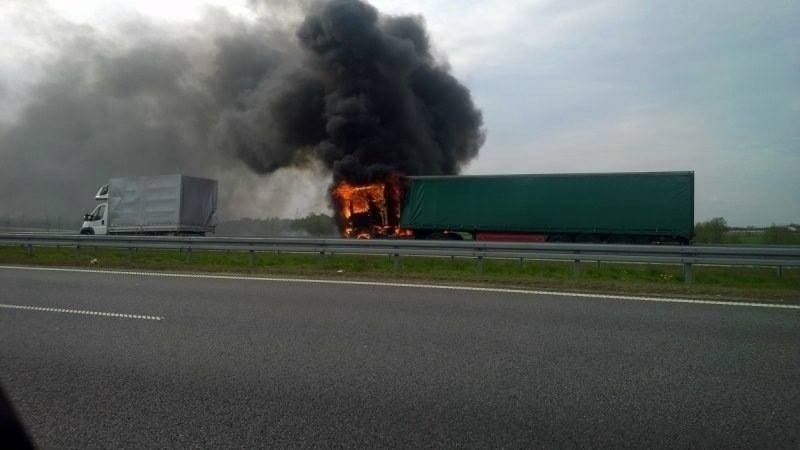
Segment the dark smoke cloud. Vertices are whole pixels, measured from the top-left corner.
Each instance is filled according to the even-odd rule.
[[[28,93],[29,100],[11,123],[0,126],[0,215],[72,216],[91,205],[93,191],[109,177],[180,172],[221,178],[223,212],[230,217],[242,215],[244,205],[253,205],[253,189],[281,178],[281,168],[302,167],[332,171],[336,177],[364,181],[395,169],[408,174],[453,174],[476,154],[483,141],[481,116],[472,103],[469,92],[450,75],[446,66],[431,57],[430,44],[421,17],[384,17],[368,4],[353,0],[324,2],[252,1],[260,19],[253,22],[236,19],[221,11],[212,11],[200,23],[183,27],[162,25],[134,17],[111,33],[62,21],[44,9],[23,8],[30,23],[45,23],[43,39],[53,45],[41,67],[45,75]],[[258,210],[267,215],[284,209],[291,196],[278,187]]]
[[[272,92],[268,101],[257,105],[258,111],[227,118],[229,143],[236,153],[256,171],[268,173],[280,167],[313,158],[321,159],[338,180],[369,181],[393,170],[408,174],[456,174],[464,164],[476,155],[484,140],[481,113],[474,107],[468,90],[449,74],[447,66],[436,62],[430,52],[430,43],[421,17],[381,17],[375,8],[360,1],[335,0],[313,8],[296,33],[305,55],[303,68],[284,80],[280,92]],[[256,132],[261,139],[253,139],[253,130],[268,124],[277,124],[274,130]]]

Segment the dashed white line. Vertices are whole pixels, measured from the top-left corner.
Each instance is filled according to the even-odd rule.
[[[606,294],[597,294],[503,288],[410,283],[314,279],[307,279],[234,275],[195,274],[189,273],[158,272],[90,269],[19,266],[8,266],[0,265],[0,269],[66,272],[107,274],[137,276],[150,276],[155,277],[233,280],[298,283],[369,286],[432,289],[498,293],[504,293],[528,295],[540,295],[566,297],[594,299],[610,299],[617,300],[712,305],[800,310],[800,305],[768,303],[708,300],[677,298],[637,296]]]
[[[146,320],[159,321],[163,320],[163,317],[157,316],[130,314],[116,313],[62,308],[41,307],[24,305],[0,304],[0,308],[11,309],[36,311],[72,314],[107,317]]]

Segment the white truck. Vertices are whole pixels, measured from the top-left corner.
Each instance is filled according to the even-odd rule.
[[[112,178],[109,183],[101,187],[95,196],[95,200],[100,202],[91,213],[86,214],[79,233],[100,235],[111,234],[140,235],[204,235],[215,231],[216,221],[218,184],[216,180],[179,175],[172,175]]]

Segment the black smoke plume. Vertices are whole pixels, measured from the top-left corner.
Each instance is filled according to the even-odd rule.
[[[165,25],[140,17],[127,20],[112,31],[69,23],[48,10],[43,2],[19,3],[14,22],[28,24],[38,46],[47,48],[36,68],[43,75],[19,97],[26,99],[11,119],[0,123],[0,217],[27,216],[71,217],[91,207],[94,190],[111,177],[181,172],[219,178],[224,216],[235,217],[251,213],[280,214],[296,190],[297,177],[281,175],[288,168],[311,168],[318,177],[333,174],[335,180],[368,181],[393,170],[408,174],[453,174],[476,155],[484,139],[481,114],[473,104],[468,90],[450,75],[447,65],[433,57],[422,17],[380,15],[374,7],[357,0],[336,0],[316,3],[272,0],[250,2],[259,16],[254,22],[236,18],[215,9],[193,25]],[[270,192],[255,199],[255,189],[267,185]],[[9,98],[10,86],[5,82],[2,99]]]
[[[396,17],[380,16],[375,8],[358,0],[334,0],[316,7],[305,19],[296,34],[304,52],[302,68],[288,76],[281,92],[264,104],[261,114],[230,117],[225,126],[235,152],[256,171],[267,173],[281,167],[311,158],[321,160],[334,174],[334,178],[357,182],[367,182],[394,171],[409,175],[453,174],[478,153],[484,139],[481,114],[474,106],[468,90],[449,74],[448,67],[432,58],[430,43],[421,18],[412,16]],[[274,139],[252,139],[252,133],[260,127]],[[269,123],[251,120],[269,116]]]

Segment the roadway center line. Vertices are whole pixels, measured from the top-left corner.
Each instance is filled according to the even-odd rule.
[[[483,287],[391,282],[312,279],[225,275],[138,271],[91,269],[44,267],[0,265],[0,269],[106,274],[176,278],[230,280],[296,283],[390,287],[431,289],[515,294],[568,297],[594,299],[611,299],[615,300],[712,305],[800,310],[800,305],[786,304],[709,300],[605,294],[575,293],[554,291]]]
[[[0,304],[0,308],[11,309],[61,313],[72,314],[95,316],[119,318],[160,321],[163,320],[163,317],[157,316],[130,314],[104,312],[84,310],[79,310],[64,308],[56,308],[22,305]]]

